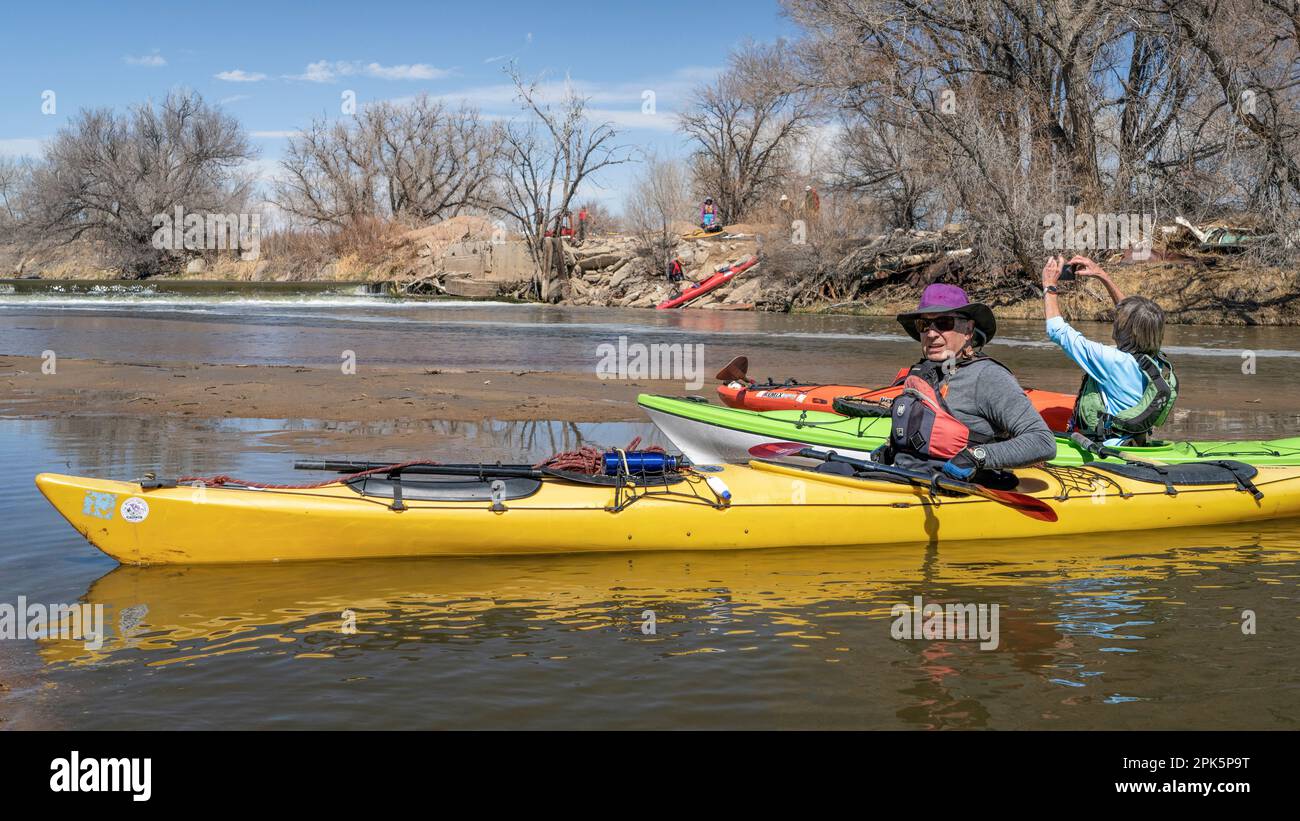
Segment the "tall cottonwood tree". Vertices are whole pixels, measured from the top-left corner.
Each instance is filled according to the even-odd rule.
[[[493,196],[493,173],[503,145],[501,126],[484,120],[478,110],[466,104],[455,108],[424,94],[407,103],[386,101],[363,107],[354,120],[316,121],[290,140],[282,164],[283,172],[275,184],[274,201],[285,211],[319,227],[347,228],[372,219],[392,219],[412,223],[428,223],[491,207]]]
[[[185,212],[223,214],[244,209],[253,186],[242,166],[256,156],[236,119],[205,102],[197,92],[175,91],[158,103],[142,103],[121,114],[106,108],[82,111],[56,134],[30,172],[23,201],[22,233],[44,248],[83,239],[97,241],[113,266],[138,275],[151,275],[183,258],[177,250],[159,250],[152,245],[157,214],[171,215],[179,205]]]
[[[735,221],[775,191],[792,172],[792,153],[818,113],[812,96],[795,82],[788,44],[780,41],[774,44],[747,43],[731,55],[729,66],[715,81],[700,86],[693,91],[685,111],[679,115],[679,129],[690,141],[692,169],[697,195],[714,197],[722,221]]]
[[[595,122],[588,117],[588,100],[567,82],[557,89],[543,85],[539,79],[525,79],[513,63],[506,69],[515,87],[523,117],[506,125],[500,162],[498,211],[512,219],[525,237],[538,272],[537,294],[543,301],[556,302],[562,297],[561,284],[567,273],[562,234],[566,213],[572,212],[579,187],[600,171],[629,161],[628,148],[617,143],[618,133],[610,122]]]
[[[883,193],[896,201],[893,211],[902,228],[917,223],[924,202],[934,214],[970,223],[983,260],[993,269],[1007,264],[1033,271],[1043,252],[1043,216],[1072,205],[1078,210],[1153,213],[1161,220],[1265,206],[1280,215],[1297,211],[1297,89],[1300,85],[1295,0],[1160,0],[1155,4],[1125,0],[974,0],[955,4],[939,0],[784,0],[788,13],[805,33],[795,45],[800,86],[818,91],[838,113],[844,133],[841,186]]]

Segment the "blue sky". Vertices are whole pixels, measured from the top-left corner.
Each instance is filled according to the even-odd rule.
[[[271,170],[290,133],[318,117],[338,118],[342,92],[354,90],[359,104],[426,93],[456,99],[464,96],[492,115],[515,111],[502,66],[513,56],[525,73],[562,82],[566,76],[592,98],[591,107],[621,126],[624,144],[682,150],[670,117],[691,85],[711,77],[745,38],[768,41],[792,33],[775,0],[745,0],[567,3],[468,0],[464,2],[387,2],[353,3],[261,2],[192,3],[82,2],[11,5],[6,10],[4,47],[0,52],[0,155],[32,154],[82,107],[125,107],[182,86],[192,88],[239,118],[260,150],[262,170]],[[604,191],[589,191],[601,199],[617,203],[627,169],[607,174]],[[641,115],[642,91],[655,91],[658,116]],[[42,114],[42,92],[55,92],[56,113]]]

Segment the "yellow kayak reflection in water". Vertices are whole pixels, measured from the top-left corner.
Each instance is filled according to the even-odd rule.
[[[542,708],[520,726],[581,726],[582,717],[617,726],[891,726],[920,727],[1109,726],[1092,711],[1141,700],[1134,726],[1252,726],[1268,717],[1246,699],[1229,711],[1216,706],[1185,725],[1189,687],[1208,699],[1286,675],[1277,658],[1290,652],[1300,537],[1292,522],[1041,540],[865,548],[294,563],[255,566],[119,567],[92,583],[83,601],[104,606],[109,635],[96,651],[77,640],[42,640],[38,652],[53,674],[128,664],[157,674],[136,681],[164,705],[182,682],[246,681],[318,665],[337,665],[338,680],[365,689],[404,675],[431,676],[427,694],[390,717],[419,723],[440,701],[462,705],[431,726],[501,726],[496,706],[503,693],[526,692]],[[928,602],[1000,606],[998,648],[984,652],[974,640],[897,640],[895,608],[919,597]],[[573,713],[571,695],[555,690],[555,675],[589,687],[586,712]],[[1265,628],[1259,638],[1242,636],[1241,613],[1259,607]],[[649,692],[673,710],[642,709]]]
[[[599,554],[578,556],[286,563],[271,565],[117,567],[91,584],[82,601],[105,607],[108,635],[99,651],[86,650],[82,641],[43,641],[42,656],[50,663],[95,664],[134,650],[145,663],[169,664],[280,643],[298,655],[321,656],[366,647],[366,636],[396,630],[473,638],[476,631],[495,629],[501,616],[527,624],[554,620],[574,630],[641,628],[643,610],[669,612],[726,597],[732,612],[766,613],[796,631],[817,628],[811,616],[800,611],[813,605],[838,603],[835,615],[889,620],[893,605],[910,602],[914,591],[929,590],[941,600],[956,588],[993,601],[1001,588],[1050,586],[1072,581],[1120,579],[1130,582],[1196,575],[1209,566],[1300,561],[1300,535],[1290,523],[1248,526],[1223,526],[1031,541],[957,543],[933,547],[753,551],[742,554],[712,553]],[[1050,624],[1054,614],[1039,613]]]

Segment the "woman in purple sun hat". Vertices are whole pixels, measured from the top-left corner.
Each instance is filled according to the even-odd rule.
[[[996,319],[988,306],[970,301],[961,287],[937,282],[926,287],[916,310],[897,315],[906,333],[921,344],[921,358],[899,381],[905,392],[891,404],[891,440],[874,455],[877,459],[904,467],[940,471],[960,480],[992,481],[996,471],[1025,466],[1055,458],[1056,439],[1009,369],[981,351],[996,336]]]

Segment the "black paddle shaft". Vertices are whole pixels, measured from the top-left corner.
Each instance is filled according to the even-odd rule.
[[[479,476],[487,478],[542,478],[546,473],[530,465],[445,464],[429,463],[394,467],[393,472],[401,474],[424,475]],[[393,463],[377,462],[322,461],[318,462],[301,461],[294,464],[296,470],[324,471],[350,474],[393,467]]]
[[[918,471],[914,471],[889,465],[842,456],[832,451],[821,451],[811,448],[805,448],[797,454],[802,457],[847,464],[857,469],[890,475],[909,480],[915,484],[935,487],[968,495],[984,495],[987,489],[977,484],[951,479],[941,475],[932,475]]]
[[[821,451],[811,448],[804,448],[796,454],[802,457],[845,463],[860,470],[899,477],[919,486],[927,486],[962,494],[979,496],[1008,504],[1031,507],[1051,514],[1053,522],[1056,515],[1045,502],[1027,495],[1011,491],[1003,491],[985,487],[979,484],[952,479],[942,474],[929,474],[888,465],[841,456],[832,451]]]

